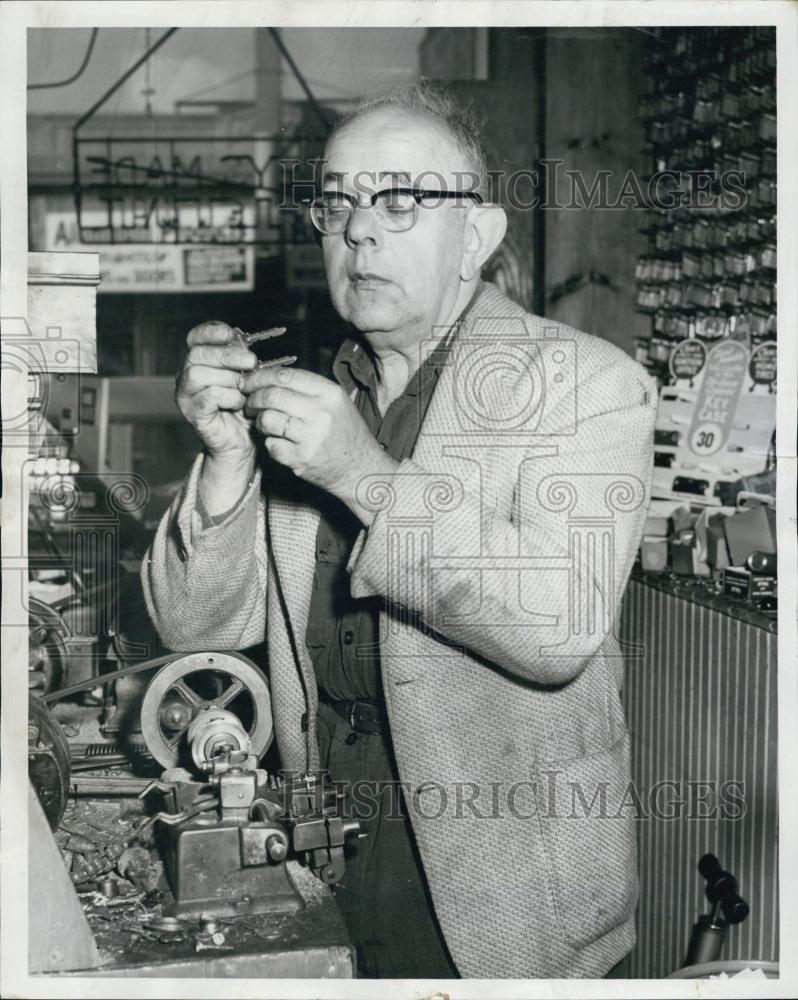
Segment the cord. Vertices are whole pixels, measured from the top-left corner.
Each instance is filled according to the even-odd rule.
[[[89,62],[99,29],[93,27],[91,37],[83,60],[77,72],[67,79],[62,81],[45,83],[29,84],[26,89],[33,90],[64,87],[76,81],[84,72]]]

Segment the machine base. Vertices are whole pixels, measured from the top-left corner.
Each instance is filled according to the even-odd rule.
[[[249,866],[242,864],[241,831],[240,826],[219,824],[212,826],[200,826],[172,832],[170,849],[166,861],[166,869],[175,902],[167,908],[170,914],[182,917],[228,917],[275,912],[299,912],[304,904],[283,863]]]

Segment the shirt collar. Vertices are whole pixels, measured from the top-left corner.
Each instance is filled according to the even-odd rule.
[[[335,380],[345,389],[350,392],[356,388],[372,388],[375,381],[375,375],[373,362],[368,353],[354,337],[347,337],[341,345],[334,359],[332,369]]]
[[[341,345],[333,362],[332,370],[334,379],[349,393],[357,389],[365,389],[371,391],[376,388],[376,377],[374,363],[368,352],[358,340],[353,337],[347,337]],[[453,325],[427,357],[411,378],[403,394],[413,396],[417,395],[438,378],[454,339],[485,289],[485,283],[480,281],[471,299]]]

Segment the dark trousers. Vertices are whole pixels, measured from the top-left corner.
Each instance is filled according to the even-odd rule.
[[[357,976],[369,978],[454,978],[458,976],[435,917],[423,868],[399,787],[396,768],[388,741],[379,735],[357,733],[331,706],[320,704],[318,734],[322,765],[345,793],[344,808],[348,815],[360,820],[364,836],[347,849],[346,874],[334,892],[357,953]]]

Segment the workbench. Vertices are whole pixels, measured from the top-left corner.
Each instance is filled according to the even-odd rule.
[[[64,976],[210,978],[353,978],[354,952],[332,890],[296,860],[286,861],[288,875],[305,905],[296,912],[249,914],[218,920],[219,942],[213,943],[196,922],[185,922],[178,932],[157,929],[170,898],[167,886],[156,869],[149,884],[164,890],[105,896],[98,888],[76,892],[66,871],[81,855],[70,852],[70,844],[85,852],[88,840],[99,846],[127,837],[144,815],[144,803],[131,793],[72,796],[55,835],[51,833],[39,808],[40,823],[32,811],[29,840],[29,924],[31,968],[45,978]],[[62,702],[54,711],[69,737],[83,745],[99,738],[96,707]],[[99,780],[105,774],[109,785],[119,784],[119,770],[112,768],[96,772]],[[163,874],[159,860],[152,863]]]
[[[306,908],[294,914],[270,914],[241,917],[225,925],[226,949],[197,951],[192,934],[173,941],[148,937],[128,932],[141,926],[142,919],[132,913],[122,920],[104,920],[98,910],[88,913],[103,964],[90,970],[64,973],[73,976],[113,977],[224,978],[352,978],[354,974],[354,957],[343,922],[330,890],[305,868],[292,861],[288,863],[289,876],[302,896]]]

